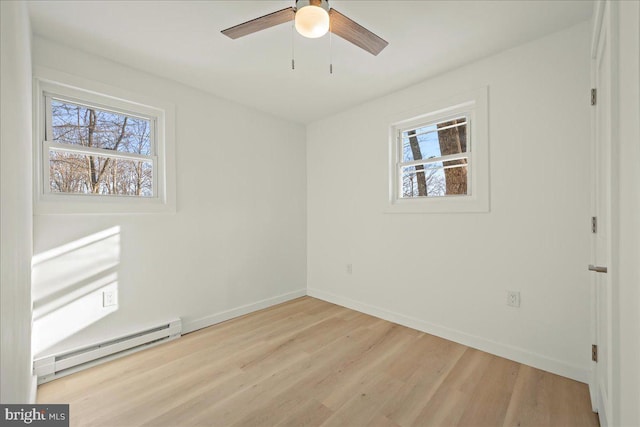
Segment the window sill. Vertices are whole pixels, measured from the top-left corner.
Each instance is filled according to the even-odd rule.
[[[418,214],[441,213],[488,213],[490,210],[488,198],[478,198],[470,196],[451,196],[447,197],[439,197],[419,199],[405,199],[393,201],[382,211],[387,214]]]

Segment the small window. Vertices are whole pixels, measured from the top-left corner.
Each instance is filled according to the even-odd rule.
[[[46,94],[47,117],[45,147],[48,158],[48,191],[52,193],[80,194],[84,195],[113,196],[153,197],[156,189],[154,182],[156,163],[155,120],[150,117],[137,117],[123,112],[111,111],[96,106],[84,105]]]
[[[171,213],[175,212],[175,173],[174,106],[170,103],[154,100],[138,94],[46,69],[37,69],[33,85],[37,100],[34,105],[34,214],[64,214]]]
[[[401,151],[401,160],[398,164],[399,184],[399,194],[400,198],[436,197],[468,195],[469,179],[468,170],[470,166],[468,128],[469,119],[465,115],[432,123],[425,123],[420,125],[398,130],[398,144]]]
[[[488,88],[484,87],[472,92],[459,94],[448,99],[438,100],[390,118],[389,125],[389,190],[385,213],[436,213],[459,212],[489,212],[489,147],[488,124]]]

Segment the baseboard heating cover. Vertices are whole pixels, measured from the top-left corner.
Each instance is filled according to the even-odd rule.
[[[34,374],[38,379],[38,384],[42,384],[55,379],[119,357],[127,355],[180,337],[182,333],[182,320],[177,319],[146,330],[117,338],[104,342],[63,353],[57,354],[35,359],[33,364]]]

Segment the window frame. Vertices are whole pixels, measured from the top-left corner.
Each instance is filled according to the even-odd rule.
[[[175,213],[175,163],[167,161],[168,156],[174,154],[174,109],[172,104],[153,101],[132,93],[47,70],[42,70],[34,79],[34,214],[80,214],[84,213],[101,214],[136,213]],[[152,163],[153,171],[153,196],[142,196],[66,193],[51,191],[49,180],[50,176],[50,149],[79,155],[88,154],[111,158],[148,161]],[[52,140],[52,99],[133,117],[149,120],[151,129],[152,156],[58,143]],[[55,74],[54,78],[45,78],[42,74]]]
[[[43,163],[42,161],[43,187],[44,195],[55,195],[54,197],[61,195],[101,198],[105,197],[116,198],[124,197],[139,198],[158,198],[158,178],[157,133],[158,117],[120,110],[78,100],[43,91],[43,95],[45,99],[45,137],[42,143]],[[93,155],[107,158],[151,162],[153,171],[152,180],[153,196],[138,196],[80,193],[64,193],[51,191],[50,178],[50,168],[45,160],[50,158],[48,154],[52,151],[56,151],[84,155]],[[145,155],[133,153],[116,151],[92,147],[86,147],[70,144],[58,143],[53,140],[53,123],[52,104],[53,100],[84,107],[150,121],[150,139],[152,151],[151,155]]]
[[[397,115],[389,119],[389,188],[386,213],[430,213],[489,212],[489,175],[488,100],[488,86],[478,90],[434,102]],[[467,174],[468,178],[467,195],[452,195],[425,197],[402,197],[402,182],[401,173],[403,165],[401,134],[406,130],[435,124],[463,116],[467,118]],[[435,163],[449,156],[442,156],[434,159]]]

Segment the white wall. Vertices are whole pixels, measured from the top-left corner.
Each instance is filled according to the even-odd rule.
[[[485,59],[308,126],[307,137],[308,199],[308,293],[586,382],[590,368],[589,301],[589,169],[590,114],[589,99],[589,27],[586,23]],[[440,99],[489,85],[490,182],[491,213],[478,214],[396,214],[382,213],[388,194],[388,118]],[[522,306],[518,309],[506,306],[506,289],[521,291]],[[353,263],[353,275],[346,274],[347,263]]]
[[[614,266],[617,282],[612,283],[617,289],[618,300],[614,302],[617,321],[614,326],[616,342],[615,367],[617,389],[614,394],[620,397],[614,408],[614,418],[622,426],[640,426],[640,406],[638,401],[640,394],[640,262],[640,187],[640,2],[619,2],[618,34],[619,54],[618,80],[619,84],[619,137],[618,158],[614,160],[619,182],[616,197],[618,204],[614,209],[618,214],[615,236],[617,236],[615,244],[619,257]]]
[[[304,294],[306,281],[306,176],[304,127],[208,95],[200,91],[35,37],[33,53],[34,67],[47,67],[174,104],[176,113],[177,214],[115,215],[35,215],[34,220],[34,251],[37,255],[101,231],[119,227],[115,235],[101,241],[102,266],[95,266],[89,248],[59,258],[61,267],[67,262],[78,268],[96,268],[97,274],[87,278],[84,270],[78,272],[78,280],[68,284],[44,279],[34,270],[34,305],[37,311],[39,302],[64,297],[65,290],[92,289],[90,281],[105,274],[116,273],[119,302],[118,310],[102,309],[99,294],[86,298],[86,308],[68,309],[85,317],[68,325],[61,319],[56,341],[42,335],[35,339],[36,350],[41,355],[99,341],[177,317],[182,317],[188,331],[242,312]],[[77,333],[55,345],[51,344],[77,329]],[[68,286],[47,297],[53,287]]]
[[[24,403],[33,401],[35,395],[31,372],[31,288],[32,222],[31,183],[31,160],[32,156],[31,131],[31,37],[28,14],[24,2],[0,2],[0,42],[0,90],[1,94],[0,169],[0,320],[0,403]]]

